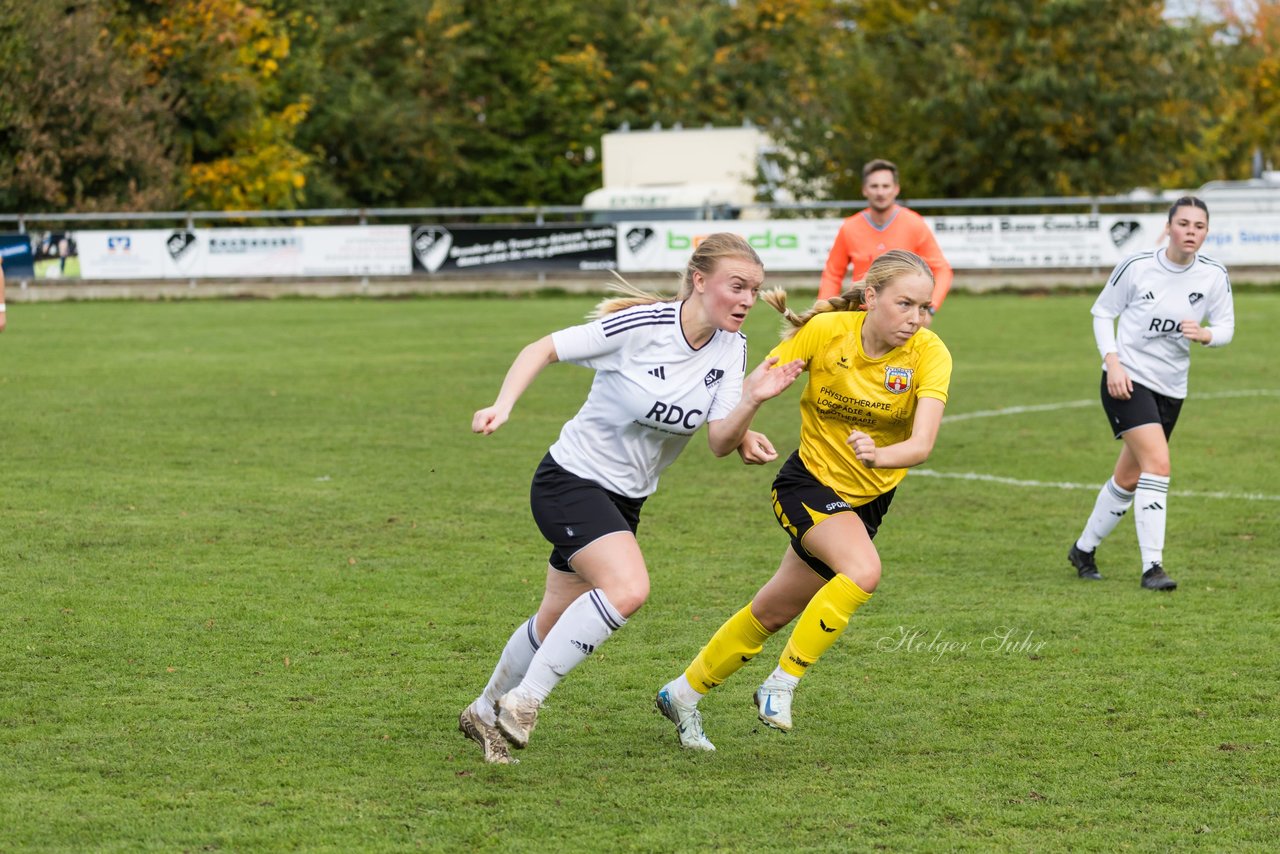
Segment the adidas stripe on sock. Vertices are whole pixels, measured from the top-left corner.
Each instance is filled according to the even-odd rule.
[[[1077,542],[1077,547],[1086,552],[1092,552],[1114,529],[1134,501],[1134,493],[1123,489],[1116,484],[1113,478],[1109,478],[1100,490],[1089,518]]]
[[[517,688],[524,694],[542,702],[561,679],[585,659],[615,631],[625,625],[627,621],[609,601],[603,590],[597,588],[584,593],[569,605],[549,632],[531,661],[525,676]]]
[[[496,717],[494,709],[499,698],[522,681],[533,658],[540,646],[540,641],[536,634],[536,613],[513,632],[502,652],[498,662],[482,694],[471,706],[474,713],[487,725],[494,725]]]
[[[1161,562],[1165,537],[1168,497],[1169,477],[1142,472],[1139,477],[1134,500],[1136,529],[1143,571]]]

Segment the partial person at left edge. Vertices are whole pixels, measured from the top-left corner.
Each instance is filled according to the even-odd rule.
[[[3,332],[6,326],[7,314],[5,300],[5,280],[3,260],[3,256],[0,254],[0,332]]]
[[[557,331],[525,346],[509,369],[494,404],[475,412],[471,430],[488,436],[505,423],[518,399],[545,367],[562,360],[596,370],[586,401],[566,424],[533,475],[530,502],[535,523],[551,546],[543,597],[537,612],[519,625],[507,641],[485,689],[459,716],[459,730],[482,747],[487,763],[513,764],[508,745],[525,749],[543,703],[559,682],[629,620],[649,598],[649,573],[636,537],[642,506],[658,485],[659,477],[705,423],[711,451],[720,458],[737,449],[746,463],[766,463],[778,456],[765,436],[747,432],[757,408],[789,387],[804,367],[798,358],[781,365],[771,357],[746,374],[746,339],[740,330],[759,293],[765,274],[757,253],[738,235],[718,232],[702,240],[689,260],[676,299],[634,290],[600,303],[591,322]]]

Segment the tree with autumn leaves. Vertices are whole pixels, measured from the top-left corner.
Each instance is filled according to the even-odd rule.
[[[789,189],[802,198],[857,198],[861,162],[884,155],[901,164],[910,196],[1070,195],[1121,191],[1134,186],[1193,186],[1212,178],[1246,178],[1255,148],[1275,159],[1280,148],[1280,12],[1271,0],[1234,0],[1206,21],[1171,20],[1154,0],[747,0],[690,4],[661,0],[484,0],[57,0],[36,4],[0,0],[0,209],[20,211],[574,204],[600,183],[599,136],[618,127],[761,125],[781,144]]]

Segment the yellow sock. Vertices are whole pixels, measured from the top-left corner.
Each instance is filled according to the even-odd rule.
[[[854,612],[871,597],[846,576],[838,574],[816,593],[800,616],[778,664],[787,673],[799,678],[840,637]]]
[[[721,626],[685,671],[686,679],[694,689],[704,694],[721,683],[761,651],[764,642],[772,633],[765,629],[753,615],[748,604]]]

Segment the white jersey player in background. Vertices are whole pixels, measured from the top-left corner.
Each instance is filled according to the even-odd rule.
[[[1092,308],[1094,335],[1104,361],[1101,391],[1102,403],[1115,436],[1124,443],[1110,480],[1103,487],[1081,535],[1068,551],[1068,559],[1083,580],[1101,580],[1094,556],[1097,547],[1133,505],[1142,569],[1143,588],[1172,591],[1177,585],[1162,567],[1170,475],[1169,439],[1186,395],[1191,342],[1218,348],[1230,343],[1234,332],[1234,314],[1228,273],[1221,264],[1198,253],[1208,233],[1209,213],[1203,200],[1183,196],[1170,207],[1168,222],[1168,246],[1132,256],[1117,266]]]
[[[523,348],[509,370],[494,404],[474,413],[472,431],[488,435],[505,423],[515,403],[542,369],[559,360],[594,368],[597,372],[585,404],[563,429],[534,475],[530,499],[535,522],[552,547],[540,609],[512,633],[482,694],[459,715],[459,730],[482,746],[487,763],[512,763],[506,744],[525,748],[542,702],[563,677],[627,622],[647,599],[650,579],[635,536],[642,503],[657,488],[659,476],[705,422],[712,453],[721,457],[739,448],[758,406],[785,390],[804,368],[799,359],[770,371],[777,359],[767,360],[745,377],[746,339],[739,331],[763,284],[764,269],[755,251],[738,235],[722,233],[709,236],[697,246],[682,278],[679,296],[671,300],[640,292],[601,303],[592,322],[555,332]],[[753,433],[753,444],[740,452],[747,463],[765,463],[778,456],[766,438]]]

